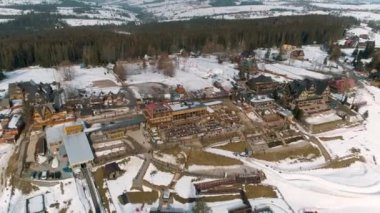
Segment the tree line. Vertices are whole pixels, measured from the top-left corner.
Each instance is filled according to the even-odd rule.
[[[342,37],[345,29],[358,22],[353,18],[318,15],[277,17],[263,19],[245,20],[215,20],[206,18],[163,23],[152,23],[141,25],[128,24],[123,26],[91,27],[67,27],[30,34],[18,34],[0,37],[0,70],[9,70],[32,65],[51,66],[57,65],[63,61],[69,61],[73,63],[83,63],[89,65],[98,65],[116,61],[142,57],[146,54],[153,56],[163,53],[175,53],[182,49],[189,51],[200,51],[205,53],[222,52],[233,52],[250,51],[257,48],[277,46],[285,43],[296,45],[319,43],[329,44]]]

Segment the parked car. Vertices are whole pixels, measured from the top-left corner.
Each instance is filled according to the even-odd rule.
[[[47,171],[43,171],[41,175],[41,179],[40,177],[41,180],[46,180],[48,176],[48,172]]]
[[[40,171],[38,171],[37,174],[38,179],[41,179],[42,172]]]
[[[37,177],[37,172],[35,171],[33,171],[31,175],[31,179],[36,179]]]

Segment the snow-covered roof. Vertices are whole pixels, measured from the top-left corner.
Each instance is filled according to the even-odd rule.
[[[254,103],[258,103],[267,102],[274,101],[274,99],[267,97],[269,96],[263,95],[261,96],[256,96],[251,99],[251,102]]]
[[[206,106],[203,103],[199,102],[187,102],[185,103],[175,103],[169,104],[169,106],[172,110],[173,111],[178,111],[187,109],[192,108],[201,107]]]
[[[52,144],[57,143],[61,141],[62,141],[63,135],[63,129],[64,125],[57,125],[59,126],[47,127],[45,131],[47,144]]]
[[[213,102],[208,102],[204,103],[204,105],[209,106],[218,105],[224,103],[221,101],[211,101]]]
[[[46,140],[48,144],[58,143],[59,142],[63,142],[66,151],[71,165],[75,165],[87,162],[93,160],[94,156],[88,141],[86,134],[82,131],[77,133],[71,134],[65,134],[65,127],[75,126],[79,125],[83,125],[83,122],[80,121],[76,122],[72,122],[64,124],[46,128]]]
[[[18,128],[17,126],[21,118],[21,114],[14,114],[11,119],[8,125],[8,128],[12,129],[16,129]]]
[[[86,134],[83,132],[80,133],[71,135],[66,135],[63,137],[63,141],[68,157],[71,166],[72,165],[77,165],[83,163],[94,160],[94,156],[88,141]]]
[[[34,197],[33,197],[27,200],[27,212],[44,212],[45,209],[44,204],[44,197],[43,195],[39,195]]]

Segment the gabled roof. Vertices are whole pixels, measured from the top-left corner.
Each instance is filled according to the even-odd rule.
[[[272,78],[267,76],[261,75],[255,78],[251,78],[251,79],[247,81],[247,85],[250,87],[254,87],[256,84],[261,83],[269,83],[274,82]]]
[[[112,173],[114,172],[121,171],[120,167],[119,166],[116,162],[111,162],[113,163],[108,164],[104,167],[104,171],[103,169],[105,175],[107,176]]]
[[[309,91],[313,90],[315,95],[322,95],[323,93],[326,89],[328,85],[328,81],[326,80],[306,79],[302,80],[296,80],[289,83],[287,88],[289,95],[293,96],[294,97],[298,97],[304,91]]]

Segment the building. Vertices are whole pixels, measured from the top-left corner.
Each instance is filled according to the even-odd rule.
[[[84,131],[84,127],[83,122],[72,122],[68,123],[62,124],[51,127],[46,128],[46,140],[48,148],[50,154],[54,156],[58,156],[62,158],[67,155],[69,164],[72,168],[77,167],[93,160],[94,156],[92,151],[88,140],[86,135]]]
[[[116,162],[112,162],[112,163],[106,165],[103,170],[104,177],[105,177],[110,180],[114,180],[121,176],[123,174],[123,170],[121,170],[119,166]]]
[[[207,106],[200,102],[179,102],[175,103],[151,103],[146,106],[144,110],[144,115],[146,119],[149,126],[155,126],[170,125],[171,122],[188,120],[193,118],[197,118],[207,113]]]
[[[172,119],[173,121],[189,119],[198,117],[203,115],[207,113],[207,106],[200,102],[182,102],[178,103],[173,103],[169,104],[170,109],[171,107],[172,115]]]
[[[70,114],[63,110],[61,111],[57,111],[50,102],[49,104],[35,105],[33,108],[33,123],[34,121],[33,129],[37,130],[38,129],[42,129],[48,126],[52,126],[63,123],[71,121],[74,121],[74,115]]]
[[[9,116],[11,117],[1,119],[0,139],[0,143],[14,143],[19,137],[23,128],[24,128],[24,124],[21,113],[16,113],[11,115]]]
[[[307,79],[303,80],[296,80],[288,84],[285,88],[284,94],[282,96],[283,102],[288,105],[289,108],[293,109],[297,107],[307,116],[312,114],[324,112],[330,110],[330,107],[328,106],[330,91],[327,80],[314,80]]]
[[[53,103],[53,108],[60,109],[65,102],[64,90],[60,88],[60,83],[54,82],[50,84],[46,83],[36,83],[33,81],[27,81],[23,82],[13,83],[9,84],[9,92],[10,100],[19,100],[28,101],[31,105],[38,104]]]
[[[304,60],[305,55],[303,50],[299,49],[300,50],[295,50],[290,53],[290,58],[293,59],[300,60]]]
[[[265,75],[261,75],[255,78],[252,78],[246,82],[247,86],[257,94],[267,94],[272,93],[275,89],[277,87],[278,83],[274,81],[271,77],[263,76]]]
[[[283,128],[287,126],[286,123],[285,119],[284,119],[277,113],[273,110],[271,109],[268,109],[261,111],[261,117],[264,122],[265,122],[265,126],[271,129],[276,129]]]
[[[269,96],[263,95],[256,95],[258,96],[254,96],[250,101],[252,106],[256,108],[270,108],[274,106],[275,104],[274,99],[267,97]]]
[[[140,129],[141,125],[145,122],[145,117],[142,115],[137,115],[132,117],[121,121],[116,121],[112,124],[107,125],[103,126],[95,131],[92,131],[91,135],[91,139],[93,142],[96,141],[102,141],[119,140],[126,137],[127,135],[127,131],[129,130],[133,130]]]
[[[356,85],[355,80],[351,78],[343,78],[339,79],[333,80],[329,82],[329,86],[331,90],[332,91],[336,92],[341,93],[347,92],[354,88]]]
[[[283,44],[280,48],[284,51],[289,53],[290,52],[296,49],[297,47],[293,45],[285,44]]]
[[[146,106],[144,110],[144,116],[146,117],[147,123],[150,126],[156,126],[164,124],[166,124],[172,121],[171,110],[171,109],[167,103],[151,103],[147,105]]]

